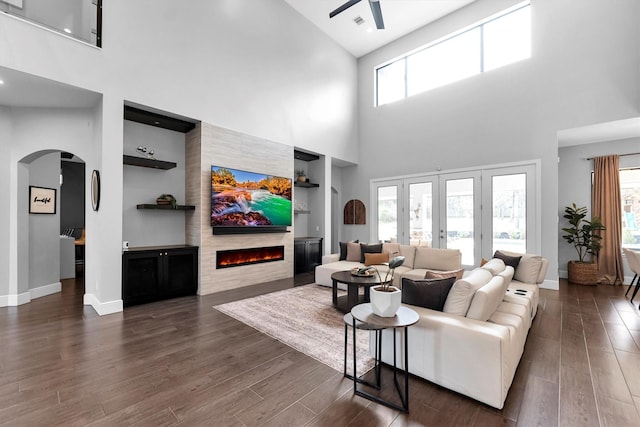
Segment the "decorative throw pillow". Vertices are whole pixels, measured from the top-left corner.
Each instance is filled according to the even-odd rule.
[[[462,278],[464,273],[464,269],[460,269],[447,271],[434,271],[428,270],[425,275],[425,279],[440,279],[453,277],[457,280]]]
[[[378,265],[389,262],[389,254],[390,253],[387,252],[383,253],[366,253],[364,254],[365,260],[364,262],[365,266]]]
[[[347,243],[349,242],[339,242],[339,249],[340,247],[339,256],[339,260],[346,260],[347,252]],[[357,240],[352,241],[352,242],[356,243],[360,242]]]
[[[510,256],[503,253],[499,251],[495,251],[495,252],[493,256],[494,258],[498,258],[504,261],[505,265],[509,265],[513,267],[515,271],[516,270],[521,258],[523,257],[519,256]]]
[[[418,306],[438,311],[442,311],[449,292],[455,281],[455,277],[449,277],[449,278],[417,280],[403,278],[402,283],[402,303]]]
[[[359,243],[351,242],[347,242],[347,248],[346,261],[360,262],[361,258],[361,250],[360,245]]]
[[[360,262],[364,263],[365,261],[364,254],[367,253],[381,253],[382,251],[382,244],[375,244],[367,245],[369,244],[360,243],[361,251],[361,257]]]

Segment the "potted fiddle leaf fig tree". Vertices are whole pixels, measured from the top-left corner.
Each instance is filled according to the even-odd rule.
[[[600,232],[605,230],[600,218],[595,216],[587,220],[587,207],[577,207],[575,203],[570,206],[565,207],[565,213],[563,217],[568,220],[570,227],[561,228],[565,234],[562,236],[566,241],[574,246],[578,255],[578,260],[569,261],[568,266],[568,281],[571,283],[587,285],[588,284],[597,284],[598,276],[597,258],[602,246]]]
[[[401,303],[401,290],[392,285],[393,277],[396,268],[400,266],[404,263],[405,257],[401,256],[396,256],[389,261],[387,270],[383,280],[377,267],[376,272],[381,285],[373,286],[370,290],[370,299],[373,313],[382,317],[394,317]]]

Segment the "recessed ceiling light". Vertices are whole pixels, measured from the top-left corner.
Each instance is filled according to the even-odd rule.
[[[71,29],[67,28],[64,28],[64,32],[70,34],[72,33]]]
[[[366,31],[367,33],[371,33],[373,31],[371,27],[368,27]]]
[[[0,79],[0,85],[3,85],[4,83],[4,81]]]
[[[160,122],[158,121],[154,121],[154,125],[160,125]]]

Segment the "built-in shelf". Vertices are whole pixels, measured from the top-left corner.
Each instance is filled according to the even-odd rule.
[[[295,181],[294,182],[294,186],[298,187],[307,188],[315,188],[319,187],[319,184],[309,182]]]
[[[138,204],[136,209],[143,209],[166,210],[179,210],[183,211],[190,210],[195,210],[195,206],[191,205],[176,205],[175,209],[171,204],[166,205],[150,204]]]
[[[309,214],[312,213],[308,210],[294,210],[294,214]]]
[[[127,155],[123,155],[123,164],[128,165],[143,167],[159,169],[166,170],[174,168],[178,165],[174,162],[171,162],[152,159],[134,156]]]

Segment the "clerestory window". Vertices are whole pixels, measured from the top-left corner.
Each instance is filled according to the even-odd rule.
[[[495,69],[531,57],[531,7],[528,1],[519,4],[481,22],[437,41],[376,68],[376,106],[394,102],[477,74]]]

